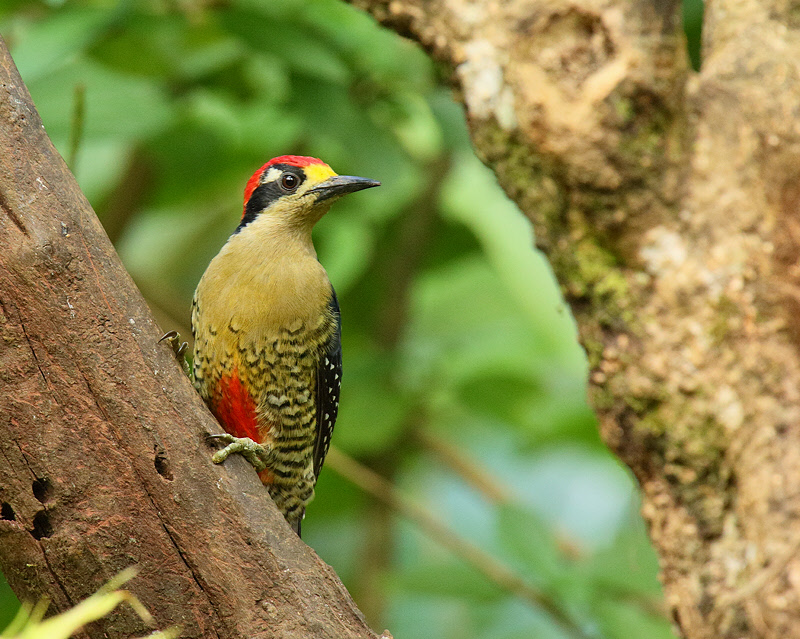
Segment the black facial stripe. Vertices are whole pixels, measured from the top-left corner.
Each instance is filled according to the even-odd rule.
[[[286,194],[278,183],[273,181],[262,185],[256,188],[251,195],[246,205],[244,214],[240,223],[236,230],[237,232],[242,228],[256,219],[258,214],[279,198]]]
[[[273,169],[277,169],[281,172],[277,179],[258,186],[252,193],[246,205],[244,214],[240,223],[234,233],[238,232],[245,226],[255,220],[258,215],[265,209],[281,197],[282,197],[295,191],[297,187],[291,191],[287,191],[280,185],[281,175],[286,172],[293,173],[298,179],[298,187],[302,184],[306,177],[304,172],[301,168],[286,164],[276,164],[268,168],[267,172]]]

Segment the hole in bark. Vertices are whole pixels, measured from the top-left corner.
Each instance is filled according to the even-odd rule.
[[[40,479],[36,479],[32,485],[32,490],[36,499],[42,503],[45,503],[51,499],[53,487],[49,480],[44,478]]]
[[[713,598],[706,593],[701,595],[699,603],[698,608],[700,612],[703,617],[707,618],[714,609],[714,602]]]
[[[156,471],[167,480],[172,481],[174,477],[169,464],[168,458],[165,451],[157,445],[155,451],[154,463]]]
[[[12,521],[16,521],[16,516],[14,511],[11,505],[5,501],[0,504],[0,518],[4,520]]]
[[[35,515],[33,521],[33,529],[31,533],[34,538],[38,540],[49,537],[53,534],[53,529],[48,517],[44,510],[41,510]]]

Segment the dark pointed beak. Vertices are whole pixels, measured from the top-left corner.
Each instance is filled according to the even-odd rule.
[[[349,193],[369,188],[380,186],[381,182],[366,178],[351,176],[333,176],[310,190],[310,193],[316,194],[316,202],[322,201]]]

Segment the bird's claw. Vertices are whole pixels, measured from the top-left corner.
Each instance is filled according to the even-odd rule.
[[[182,343],[180,335],[177,331],[171,330],[164,334],[158,341],[158,343],[165,341],[167,341],[171,347],[176,358],[186,374],[191,378],[191,371],[185,355],[188,348],[188,342],[184,341]]]
[[[188,346],[188,342],[185,341],[181,342],[180,334],[176,330],[171,330],[164,334],[158,341],[159,343],[166,341],[170,344],[175,354],[179,359],[184,356]]]
[[[224,448],[216,451],[212,457],[212,463],[221,464],[232,454],[236,453],[240,454],[259,472],[266,469],[273,459],[273,451],[271,447],[262,445],[247,437],[241,438],[226,433],[207,436],[209,440],[217,440],[227,444]]]

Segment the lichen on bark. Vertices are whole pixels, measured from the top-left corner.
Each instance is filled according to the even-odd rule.
[[[501,185],[533,223],[538,245],[547,255],[576,318],[591,367],[590,395],[606,442],[634,472],[643,490],[643,511],[660,558],[667,601],[682,635],[693,638],[797,637],[800,624],[800,560],[795,559],[800,542],[800,369],[798,358],[800,259],[800,125],[800,41],[794,5],[784,1],[707,3],[703,68],[700,74],[690,73],[680,26],[680,4],[674,1],[632,3],[625,0],[510,0],[504,3],[473,0],[354,0],[381,21],[414,38],[451,67],[458,97],[464,102],[476,152],[495,171]]]

